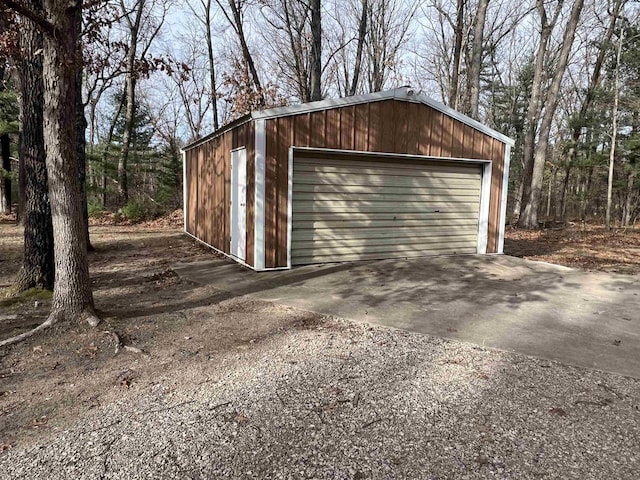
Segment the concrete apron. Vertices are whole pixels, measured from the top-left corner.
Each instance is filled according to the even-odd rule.
[[[505,256],[471,256],[446,256],[306,266],[287,271],[255,273],[227,259],[215,258],[209,261],[175,265],[174,270],[185,280],[214,287],[238,295],[247,295],[307,310],[471,343],[599,370],[640,378],[640,277],[579,271],[560,266]]]

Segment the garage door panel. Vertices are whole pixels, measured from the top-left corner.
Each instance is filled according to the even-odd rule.
[[[466,244],[476,246],[476,237],[473,231],[468,231],[463,234],[455,234],[449,235],[445,233],[423,236],[410,236],[404,235],[395,237],[387,236],[360,238],[316,239],[307,241],[299,239],[296,240],[294,251],[298,252],[305,250],[313,249],[316,253],[326,249],[352,247],[376,247],[385,245],[396,245],[400,243],[404,245],[420,245],[444,243],[451,244]]]
[[[345,160],[333,161],[321,158],[308,160],[304,160],[297,158],[296,169],[298,173],[308,172],[353,173],[365,174],[376,173],[386,175],[407,175],[411,176],[417,173],[422,176],[467,176],[470,168],[477,168],[476,164],[461,164],[457,165],[449,163],[431,164],[432,168],[424,169],[424,161],[413,161],[415,162],[403,161],[392,162],[386,161],[373,161],[357,160],[353,161]],[[358,171],[354,173],[353,166],[356,162]]]
[[[379,161],[332,159],[294,159],[292,241],[292,264],[402,257],[449,253],[475,253],[477,249],[478,216],[480,206],[481,166],[472,164],[462,165],[403,162],[380,163]]]
[[[293,198],[294,202],[302,202],[306,201],[319,202],[325,201],[336,202],[342,201],[351,202],[355,194],[363,202],[370,202],[374,203],[387,202],[413,202],[419,199],[420,203],[437,201],[445,197],[455,198],[458,201],[467,201],[467,197],[472,201],[477,199],[480,193],[480,189],[461,190],[453,194],[442,188],[439,192],[426,189],[420,193],[406,193],[402,192],[388,193],[384,190],[380,192],[360,193],[349,193],[317,192],[312,193],[302,192],[297,192]]]
[[[479,203],[454,202],[440,203],[413,201],[415,202],[395,202],[391,204],[388,202],[355,202],[300,202],[296,206],[295,201],[292,207],[293,213],[305,212],[308,213],[328,213],[332,212],[339,213],[391,213],[395,212],[402,213],[422,213],[426,212],[443,213],[457,211],[478,213]]]
[[[398,186],[434,186],[447,187],[451,184],[462,183],[467,183],[469,177],[462,174],[458,175],[441,175],[421,174],[417,172],[413,175],[409,174],[403,175],[385,174],[385,172],[365,174],[367,173],[329,172],[306,172],[297,174],[298,184],[321,185],[325,185],[330,184],[334,185],[377,186],[383,185]]]
[[[417,185],[412,184],[400,185],[394,185],[386,184],[374,185],[370,184],[364,185],[352,185],[342,184],[338,185],[325,183],[311,184],[298,183],[296,186],[296,195],[316,193],[356,194],[361,195],[384,194],[419,195],[426,193],[448,193],[452,195],[467,192],[474,189],[479,194],[479,188],[477,182],[465,181],[445,182],[424,181]]]
[[[404,258],[419,257],[427,255],[466,254],[471,254],[476,253],[476,244],[464,244],[460,245],[454,244],[416,245],[398,247],[394,246],[373,248],[369,247],[361,249],[330,249],[322,253],[306,251],[298,251],[294,253],[297,260],[297,264],[304,264],[351,261],[372,260],[392,258]]]
[[[412,220],[403,222],[400,228],[397,221],[365,221],[367,220],[355,221],[346,220],[338,221],[324,221],[318,222],[314,221],[302,222],[296,222],[297,227],[293,232],[293,238],[296,240],[298,233],[308,230],[320,231],[327,230],[341,230],[337,233],[344,234],[343,230],[346,228],[363,229],[378,228],[396,229],[403,228],[413,228],[423,227],[427,224],[431,228],[435,228],[442,226],[450,229],[468,225],[472,228],[477,228],[477,219],[456,219],[455,221],[451,220],[444,220],[434,221]]]

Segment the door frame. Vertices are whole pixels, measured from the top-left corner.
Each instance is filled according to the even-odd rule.
[[[246,262],[247,252],[247,161],[246,148],[245,146],[231,150],[230,161],[230,205],[229,218],[230,234],[229,255],[242,262]],[[234,231],[238,229],[242,219],[244,219],[244,225],[243,229],[244,235],[244,239],[240,242],[244,246],[243,250],[244,254],[243,256],[236,255],[236,248],[238,245],[234,245],[234,240],[239,241],[234,235]],[[238,205],[234,205],[234,196],[241,197],[234,194],[238,188],[244,186],[244,203],[241,198]],[[244,183],[234,172],[234,161],[239,163],[244,166],[239,170],[244,170]],[[236,162],[236,166],[235,173],[238,170]],[[243,209],[243,215],[240,214]]]
[[[481,184],[480,203],[478,225],[477,254],[486,254],[488,242],[489,203],[493,162],[491,160],[468,158],[443,157],[377,152],[372,152],[353,150],[290,146],[288,153],[288,189],[287,222],[287,268],[292,269],[292,225],[293,217],[292,213],[293,191],[293,169],[296,151],[311,152],[321,154],[346,154],[352,156],[360,156],[364,159],[381,157],[423,161],[428,162],[444,162],[482,165],[481,176]]]

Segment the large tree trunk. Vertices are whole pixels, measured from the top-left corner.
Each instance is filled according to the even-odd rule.
[[[322,51],[322,38],[321,15],[321,0],[311,0],[310,4],[311,10],[311,19],[310,23],[311,31],[311,48],[310,61],[311,65],[310,72],[310,101],[317,101],[322,99],[321,83],[322,65],[321,57]]]
[[[469,70],[469,94],[470,98],[469,113],[472,118],[479,120],[479,106],[480,84],[480,77],[482,66],[483,43],[484,39],[484,31],[486,16],[489,0],[479,0],[477,13],[475,17],[473,43],[472,42],[471,63]]]
[[[458,109],[458,100],[459,96],[458,92],[462,45],[464,24],[464,0],[457,0],[457,7],[456,22],[455,35],[451,81],[449,96],[449,105],[454,109]]]
[[[92,325],[100,322],[95,315],[88,264],[86,231],[82,217],[82,191],[78,175],[77,126],[77,77],[82,67],[78,24],[81,20],[82,5],[78,2],[72,4],[65,0],[45,0],[45,7],[49,21],[54,25],[57,34],[45,36],[43,73],[44,83],[44,136],[47,147],[46,159],[53,224],[55,268],[55,279],[50,320],[66,319],[70,320],[85,319]]]
[[[545,77],[545,58],[549,41],[558,16],[561,9],[557,6],[551,21],[549,22],[543,0],[536,0],[536,6],[540,19],[541,26],[539,44],[536,53],[534,75],[532,83],[532,89],[528,104],[523,143],[523,159],[524,165],[522,174],[521,187],[519,191],[519,198],[516,202],[514,216],[519,220],[521,215],[522,207],[530,193],[534,165],[533,160],[534,146],[542,105],[541,101],[543,94],[542,88]]]
[[[523,205],[524,209],[519,220],[519,226],[526,228],[537,228],[538,224],[537,219],[545,165],[549,141],[549,136],[553,120],[559,99],[561,82],[565,72],[582,9],[584,4],[584,0],[575,0],[566,27],[556,68],[545,99],[544,112],[540,126],[539,139],[534,151],[533,168],[530,182],[525,185],[525,195]]]
[[[0,202],[0,211],[6,214],[11,214],[11,201],[12,197],[11,186],[11,181],[8,176],[2,179]],[[10,138],[8,134],[0,135],[0,152],[2,159],[2,167],[7,173],[11,173],[10,144]]]
[[[42,50],[42,37],[33,23],[25,20],[20,36],[23,57],[19,65],[21,97],[21,122],[20,155],[23,174],[25,202],[23,207],[24,243],[23,262],[11,289],[13,294],[32,288],[53,290],[54,276],[53,232],[49,199],[43,132],[43,96],[42,57],[38,52]],[[41,0],[30,2],[34,9],[40,11],[42,7]]]
[[[88,208],[86,190],[86,132],[87,124],[85,116],[84,107],[82,100],[82,71],[80,71],[76,78],[76,89],[77,93],[76,102],[76,117],[78,137],[77,138],[78,170],[78,178],[80,183],[82,208],[82,219],[87,240],[87,251],[95,251],[90,241],[88,217]]]
[[[362,10],[359,22],[358,34],[358,38],[353,76],[350,88],[347,92],[348,97],[356,94],[362,66],[362,60],[364,45],[366,39],[368,19],[368,11],[369,9],[368,0],[362,0]]]

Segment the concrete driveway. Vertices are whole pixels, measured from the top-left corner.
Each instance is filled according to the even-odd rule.
[[[289,271],[254,273],[226,259],[215,258],[210,261],[177,265],[174,270],[186,280],[225,290],[234,295],[248,295],[307,310],[456,340],[640,378],[640,277],[587,272],[506,256],[442,256],[413,259],[377,261],[300,267]]]

